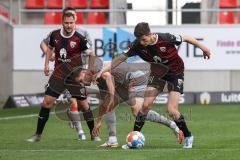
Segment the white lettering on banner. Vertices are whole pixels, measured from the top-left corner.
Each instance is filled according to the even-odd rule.
[[[173,33],[179,35],[190,35],[198,40],[202,43],[206,45],[211,51],[212,55],[210,60],[204,60],[202,55],[202,51],[190,44],[186,43],[182,43],[178,48],[180,57],[182,58],[185,63],[185,68],[188,70],[240,70],[240,65],[239,61],[240,57],[240,39],[239,41],[240,33],[238,27],[208,27],[210,28],[198,27],[178,27],[168,28],[156,27],[152,26],[152,32],[159,33]],[[46,37],[48,33],[57,28],[53,27],[48,27],[50,28],[35,26],[37,27],[19,27],[17,26],[13,28],[13,44],[14,70],[43,70],[44,62],[41,51],[39,47],[40,42]],[[87,29],[92,39],[93,43],[93,47],[97,55],[101,57],[107,54],[108,58],[111,56],[109,52],[112,51],[106,43],[110,41],[108,36],[102,32],[104,32],[102,27],[92,27]],[[117,31],[120,29],[125,32],[133,36],[133,27],[125,27],[119,28],[109,27],[105,26],[104,28],[109,30],[112,34],[116,35],[117,39],[121,36]],[[120,52],[125,49],[127,49],[127,45],[129,44],[129,39],[125,39],[120,42],[115,42],[112,38],[110,42],[116,43],[118,48],[121,48]],[[25,44],[29,44],[22,47],[22,41]],[[221,33],[228,33],[223,36]]]
[[[161,94],[163,95],[159,95],[155,98],[154,103],[155,104],[166,104],[168,100],[168,94]],[[181,95],[179,101],[180,105],[181,104],[185,103],[184,95]]]
[[[223,93],[221,95],[221,102],[228,102],[226,103],[235,102],[240,102],[240,94],[230,93],[232,94],[227,95]]]

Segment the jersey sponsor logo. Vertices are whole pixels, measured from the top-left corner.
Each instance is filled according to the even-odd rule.
[[[55,43],[57,44],[58,42],[59,41],[55,39]]]
[[[166,47],[160,47],[160,51],[162,52],[166,52]]]
[[[158,56],[154,56],[153,59],[156,63],[160,63],[164,64],[168,63],[168,60],[164,60],[164,61]]]
[[[58,58],[59,61],[64,62],[70,62],[71,60],[72,59],[67,59],[67,52],[65,48],[62,48],[59,53],[60,53],[60,58]]]
[[[161,63],[162,59],[158,56],[154,56],[153,59],[156,63]]]
[[[76,42],[72,41],[70,41],[70,45],[72,49],[73,48],[76,46]]]

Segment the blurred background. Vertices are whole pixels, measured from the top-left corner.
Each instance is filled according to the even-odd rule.
[[[49,78],[44,76],[43,71],[44,58],[39,46],[42,39],[46,37],[51,30],[61,27],[61,12],[64,7],[69,6],[76,8],[78,18],[77,22],[78,26],[86,29],[89,33],[93,42],[93,46],[97,56],[102,58],[106,63],[112,59],[112,53],[111,44],[116,44],[117,48],[114,52],[120,53],[127,46],[128,42],[134,40],[133,31],[135,25],[139,22],[145,21],[151,25],[152,32],[167,32],[175,34],[184,34],[193,36],[210,48],[212,55],[211,59],[207,61],[203,59],[201,51],[191,45],[184,43],[179,47],[179,54],[185,62],[185,89],[186,94],[181,98],[181,103],[191,104],[200,103],[240,103],[240,97],[240,32],[239,26],[240,22],[240,0],[129,0],[0,0],[0,72],[1,76],[0,85],[0,98],[1,102],[10,101],[7,107],[12,106],[23,107],[41,103],[44,86]],[[156,99],[156,103],[165,103],[166,99],[166,95]],[[138,62],[138,57],[134,57],[130,62]]]

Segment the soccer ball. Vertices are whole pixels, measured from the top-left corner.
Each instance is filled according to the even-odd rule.
[[[143,147],[145,142],[145,138],[143,134],[141,132],[135,131],[133,131],[129,133],[126,138],[126,142],[128,147],[130,148],[134,148],[138,149]]]

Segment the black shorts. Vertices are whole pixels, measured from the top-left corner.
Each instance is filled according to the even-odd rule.
[[[156,75],[156,77],[153,75],[152,74],[149,78],[148,86],[149,86],[153,87],[157,89],[161,92],[162,92],[166,84],[167,84],[168,92],[173,91],[179,92],[179,93],[183,94],[184,82],[184,73],[180,73],[182,74],[172,75],[165,75],[164,77],[160,78],[159,79]]]
[[[61,93],[67,89],[69,91],[73,98],[75,98],[79,100],[85,100],[87,98],[86,89],[84,86],[80,86],[79,84],[75,83],[67,84],[69,83],[64,82],[64,80],[57,78],[53,76],[51,76],[46,87],[45,95],[48,95],[57,98],[59,97]]]

